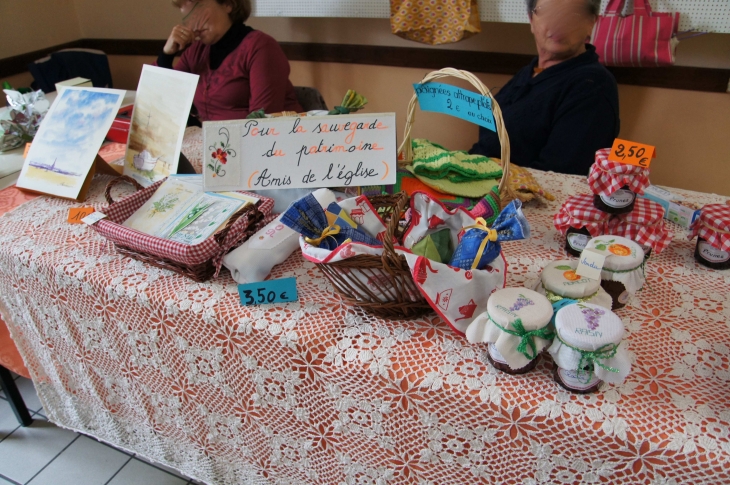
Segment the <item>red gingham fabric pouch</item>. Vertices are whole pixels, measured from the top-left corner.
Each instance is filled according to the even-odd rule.
[[[645,188],[649,186],[649,170],[644,168],[632,165],[620,163],[608,160],[610,148],[597,150],[595,157],[595,161],[590,170],[588,177],[588,183],[593,193],[597,195],[609,196],[626,185],[630,190],[636,194],[643,194]]]
[[[713,247],[718,248],[724,251],[730,251],[730,205],[724,204],[711,204],[703,207],[700,216],[695,220],[690,229],[690,233],[688,237],[690,240],[697,236],[702,238]]]
[[[657,254],[662,252],[672,241],[674,234],[666,228],[664,217],[664,209],[659,203],[643,198],[637,198],[632,212],[612,217],[608,225],[608,233],[630,239],[642,245],[651,247]]]
[[[189,245],[152,236],[121,225],[126,220],[150,198],[161,184],[163,180],[109,205],[100,211],[108,216],[92,226],[97,232],[114,243],[138,252],[172,260],[185,265],[193,265],[203,263],[209,260],[213,260],[216,268],[216,273],[220,269],[222,256],[234,247],[243,242],[241,238],[251,231],[251,217],[254,213],[246,213],[233,223],[221,245],[212,237],[197,245]],[[262,213],[265,219],[270,213],[274,206],[274,200],[263,196],[242,192],[261,201],[255,210]]]
[[[593,238],[605,233],[608,220],[610,215],[596,208],[593,203],[593,195],[582,194],[580,195],[572,196],[568,198],[554,217],[554,225],[558,231],[565,235],[569,227],[578,228],[585,227]]]

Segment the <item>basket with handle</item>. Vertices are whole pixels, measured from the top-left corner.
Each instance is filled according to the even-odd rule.
[[[127,219],[153,195],[163,181],[158,182],[146,188],[141,187],[133,178],[122,176],[109,181],[104,194],[109,205],[101,211],[108,217],[91,226],[94,230],[114,243],[119,253],[163,269],[168,269],[199,282],[205,281],[218,274],[221,267],[221,258],[229,251],[241,244],[266,223],[265,217],[273,210],[273,200],[253,194],[259,201],[256,205],[248,204],[236,211],[222,227],[205,241],[196,245],[189,245],[152,236],[121,225]],[[120,183],[129,183],[135,187],[136,192],[117,201],[112,198],[111,190]]]
[[[475,87],[480,94],[487,97],[491,100],[497,135],[500,141],[501,149],[501,162],[503,173],[499,185],[501,207],[505,206],[508,202],[516,198],[516,195],[509,185],[510,149],[509,138],[504,123],[500,107],[488,88],[473,74],[467,71],[450,68],[445,68],[441,70],[430,72],[422,79],[421,83],[426,83],[449,77],[465,80]],[[415,92],[409,102],[403,140],[398,150],[398,165],[410,165],[413,161],[413,154],[411,134],[412,128],[415,121],[415,114],[418,98]]]

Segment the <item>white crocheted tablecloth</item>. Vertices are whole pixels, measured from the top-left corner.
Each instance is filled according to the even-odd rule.
[[[342,303],[319,270],[296,254],[274,269],[272,278],[297,277],[299,302],[242,308],[235,284],[226,272],[219,280],[202,284],[119,255],[112,245],[85,226],[66,223],[69,201],[39,196],[0,218],[0,300],[12,334],[28,366],[45,409],[53,422],[85,433],[167,465],[206,483],[379,484],[535,484],[539,483],[704,484],[730,483],[730,338],[730,272],[713,271],[697,265],[685,231],[674,225],[675,241],[647,264],[648,286],[618,312],[625,322],[634,369],[622,386],[604,386],[598,394],[583,396],[566,393],[553,381],[549,356],[531,373],[515,377],[495,371],[487,362],[485,345],[471,345],[434,316],[408,321],[383,321]],[[547,262],[564,257],[563,239],[552,226],[552,216],[567,196],[589,190],[581,177],[533,172],[558,201],[544,205],[530,203],[524,211],[532,226],[532,239],[502,245],[509,265],[508,286],[532,285]],[[22,200],[12,187],[0,193],[0,212],[5,213]],[[689,200],[704,204],[724,201],[718,196],[680,191]],[[99,177],[91,188],[92,203],[101,203],[106,177]]]

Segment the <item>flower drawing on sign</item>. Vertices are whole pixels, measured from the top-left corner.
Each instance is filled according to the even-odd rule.
[[[211,155],[211,161],[205,166],[213,172],[213,177],[223,177],[227,174],[223,167],[227,162],[227,156],[237,157],[234,149],[230,148],[230,134],[228,128],[223,127],[217,132],[220,136],[225,137],[225,141],[220,141],[209,146],[208,150],[212,150]]]
[[[534,305],[534,302],[522,294],[519,294],[517,300],[510,309],[510,311],[515,312],[519,310],[524,307],[531,305]]]
[[[581,308],[582,313],[589,329],[591,330],[595,330],[598,328],[601,316],[605,314],[604,310],[597,308],[591,308],[584,305],[578,304],[579,308]]]

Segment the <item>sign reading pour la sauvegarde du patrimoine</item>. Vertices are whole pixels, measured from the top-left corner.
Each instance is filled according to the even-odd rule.
[[[253,119],[209,122],[203,123],[203,166],[205,191],[213,191],[333,187],[394,184],[396,180],[396,132],[395,113],[380,113],[327,116]]]
[[[421,110],[442,113],[460,118],[486,128],[492,131],[496,131],[491,99],[480,94],[451,85],[433,82],[413,85],[416,93]]]

